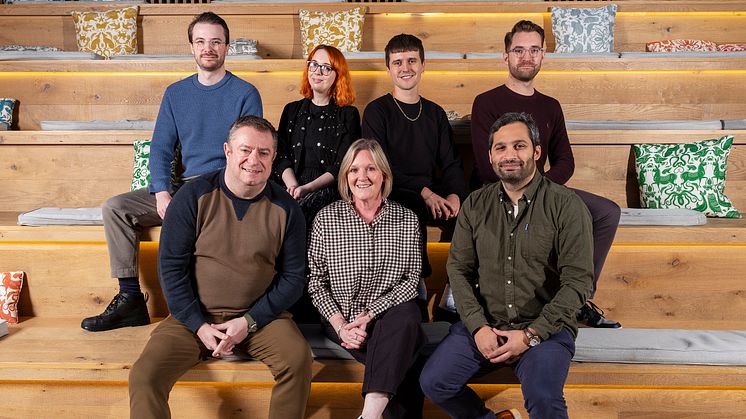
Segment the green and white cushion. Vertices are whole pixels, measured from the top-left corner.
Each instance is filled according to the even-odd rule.
[[[134,157],[133,172],[131,186],[132,191],[148,187],[151,179],[150,175],[149,164],[150,150],[151,140],[137,140],[133,142],[134,150]]]
[[[699,211],[708,216],[730,218],[740,218],[740,213],[734,207],[731,201],[724,193],[728,158],[733,141],[733,136],[725,136],[721,138],[682,144],[637,144],[633,146],[636,170],[640,187],[640,195],[643,208],[684,208]]]

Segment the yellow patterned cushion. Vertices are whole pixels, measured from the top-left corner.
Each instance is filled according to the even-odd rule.
[[[103,12],[71,12],[75,24],[77,43],[79,51],[96,53],[107,58],[113,55],[137,54],[137,24],[138,6],[119,9],[114,9]]]
[[[351,10],[334,12],[322,12],[305,10],[301,9],[299,15],[302,44],[306,55],[310,53],[316,45],[323,44],[333,46],[344,52],[359,52],[362,44],[362,30],[366,8],[360,7]]]

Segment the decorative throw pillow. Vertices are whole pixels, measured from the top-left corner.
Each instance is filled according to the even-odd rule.
[[[151,177],[149,167],[151,140],[135,140],[133,143],[134,153],[133,172],[131,186],[132,191],[149,187]],[[180,183],[181,163],[181,148],[178,144],[177,146],[171,168],[171,183],[175,185]]]
[[[239,38],[230,42],[228,50],[228,55],[253,55],[257,54],[257,40],[251,39]]]
[[[1,306],[0,315],[0,319],[6,320],[9,323],[18,323],[18,313],[17,304],[19,299],[25,273],[19,270],[18,272],[0,272],[0,302]]]
[[[93,52],[108,58],[113,55],[137,54],[137,26],[138,6],[119,9],[114,9],[103,12],[72,12],[76,33],[78,49],[82,52]]]
[[[725,44],[718,44],[717,47],[717,51],[724,52],[739,52],[746,51],[746,44],[740,43],[727,43]]]
[[[640,195],[643,208],[683,208],[699,211],[709,216],[732,218],[740,218],[740,214],[733,206],[730,199],[724,194],[727,163],[733,141],[733,136],[725,136],[717,139],[681,144],[637,144],[633,146],[637,174],[640,187]]]
[[[362,31],[366,9],[364,6],[345,11],[329,12],[310,11],[301,9],[299,15],[302,46],[306,55],[318,45],[323,44],[333,46],[343,52],[359,52],[362,45]]]
[[[11,125],[12,125],[14,109],[16,100],[12,98],[0,98],[0,130],[5,130],[10,129]]]
[[[573,8],[551,7],[552,21],[552,29],[556,43],[555,52],[560,53],[612,52],[614,45],[614,26],[617,4],[597,8]]]
[[[646,50],[650,52],[696,52],[717,51],[717,44],[711,41],[691,39],[674,39],[672,40],[663,40],[650,42],[646,44]]]

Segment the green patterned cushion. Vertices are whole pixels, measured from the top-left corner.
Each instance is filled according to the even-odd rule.
[[[684,208],[699,211],[708,216],[731,218],[740,218],[740,213],[736,210],[728,197],[724,194],[727,163],[733,141],[733,136],[725,136],[718,139],[682,144],[637,144],[633,146],[637,176],[639,181],[641,201],[643,208]]]
[[[134,148],[134,163],[131,187],[132,191],[148,187],[150,180],[149,161],[151,140],[137,140],[133,142]]]

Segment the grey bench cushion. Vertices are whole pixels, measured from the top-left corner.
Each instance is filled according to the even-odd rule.
[[[374,59],[385,60],[385,53],[382,51],[360,51],[358,52],[343,52],[346,59]],[[458,52],[450,52],[428,51],[425,54],[426,60],[439,59],[464,59],[464,53]]]
[[[171,54],[132,54],[130,55],[116,55],[109,58],[112,60],[176,60],[193,61],[194,59],[193,55]],[[231,60],[255,60],[262,59],[261,56],[254,54],[245,54],[243,55],[230,55],[226,56],[226,59]]]
[[[33,60],[101,60],[105,57],[94,53],[84,52],[53,51],[2,51],[0,54],[0,61]]]
[[[619,53],[615,52],[611,52],[607,53],[546,53],[545,57],[552,60],[559,59],[587,59],[610,58],[619,58]],[[465,56],[466,59],[489,59],[502,60],[503,52],[467,52]]]
[[[95,120],[91,121],[40,121],[40,126],[41,130],[50,131],[83,130],[153,130],[154,126],[154,121],[140,120],[130,120],[108,121]]]
[[[18,218],[18,225],[31,226],[70,225],[103,225],[101,208],[40,208],[20,214]]]
[[[644,363],[669,364],[718,365],[746,365],[746,331],[698,330],[664,329],[598,329],[584,328],[579,330],[574,361],[583,362]]]
[[[723,128],[726,130],[742,130],[746,129],[746,119],[731,119],[729,120],[723,120]]]
[[[707,223],[707,217],[702,213],[694,210],[673,208],[669,209],[650,209],[622,208],[621,211],[620,225],[652,225],[675,226],[684,226],[703,225]]]
[[[722,129],[722,122],[719,120],[700,121],[696,120],[598,120],[593,121],[587,120],[567,120],[566,125],[568,130],[718,130]]]

